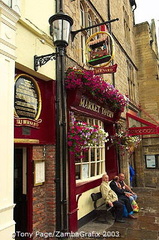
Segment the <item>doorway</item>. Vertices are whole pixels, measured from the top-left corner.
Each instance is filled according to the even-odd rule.
[[[16,147],[14,153],[14,202],[16,205],[15,204],[14,215],[14,219],[16,224],[15,227],[15,231],[27,232],[27,148],[25,147]],[[15,238],[18,239],[20,238]]]

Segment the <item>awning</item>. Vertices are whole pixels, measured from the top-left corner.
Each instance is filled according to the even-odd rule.
[[[159,124],[157,125],[145,120],[144,119],[132,114],[128,113],[126,113],[127,125],[128,131],[128,135],[132,136],[137,135],[146,135],[155,134],[159,134]],[[135,120],[140,123],[146,125],[142,127],[129,127],[129,120],[130,118]]]

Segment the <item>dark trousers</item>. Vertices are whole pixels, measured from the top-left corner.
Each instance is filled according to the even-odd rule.
[[[126,196],[123,195],[119,196],[119,201],[126,206],[126,208],[128,212],[129,213],[133,211],[129,198]]]
[[[123,210],[124,204],[122,202],[118,201],[114,201],[113,203],[115,216],[116,219],[121,220],[123,215]]]

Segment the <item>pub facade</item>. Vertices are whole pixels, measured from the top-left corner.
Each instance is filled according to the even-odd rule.
[[[138,99],[138,92],[136,79],[135,48],[133,34],[133,1],[119,1],[123,7],[121,13],[117,5],[103,1],[101,6],[101,1],[74,1],[64,0],[63,11],[74,19],[73,28],[80,29],[104,21],[117,18],[122,20],[88,31],[84,31],[76,36],[67,48],[66,63],[67,122],[68,136],[68,156],[66,180],[67,184],[67,212],[67,231],[75,231],[93,216],[93,204],[90,197],[91,193],[99,191],[102,174],[107,172],[111,178],[121,170],[125,172],[128,178],[128,171],[129,161],[126,156],[120,156],[110,141],[111,137],[117,132],[119,124],[125,127],[126,111],[130,111],[137,115],[139,111],[137,107]],[[6,22],[6,17],[10,11],[7,27],[11,27],[11,32],[4,34],[6,48],[2,52],[4,56],[3,60],[6,71],[3,77],[9,85],[6,89],[2,89],[6,94],[8,87],[10,91],[8,95],[2,94],[1,103],[5,102],[10,104],[7,109],[1,104],[7,126],[13,126],[8,128],[5,124],[2,125],[4,144],[7,148],[1,149],[3,155],[6,159],[3,176],[0,182],[6,184],[3,188],[2,209],[0,213],[6,221],[1,227],[0,235],[2,239],[10,240],[11,232],[18,238],[19,231],[30,235],[25,235],[26,238],[42,237],[44,232],[53,232],[56,228],[57,217],[55,210],[57,193],[55,180],[56,171],[55,154],[56,146],[55,127],[56,115],[55,100],[56,76],[55,61],[51,61],[44,66],[35,71],[33,64],[35,55],[42,55],[55,51],[50,37],[48,20],[55,12],[54,1],[45,3],[38,1],[38,10],[35,15],[31,9],[37,9],[37,1],[26,0],[25,4],[17,2],[8,6],[5,1],[1,1],[4,29]],[[78,131],[82,126],[83,134],[91,131],[86,148],[81,148],[81,139],[74,138],[73,130]],[[73,69],[75,76],[82,76],[82,86],[75,88],[75,81],[71,87],[68,81],[69,69]],[[104,45],[100,46],[100,51],[96,46],[97,32],[101,31],[108,36],[103,36]],[[14,157],[12,146],[14,138]],[[99,132],[104,138],[99,138]],[[95,39],[88,39],[92,35]],[[98,64],[102,64],[102,68],[97,66]],[[90,81],[85,80],[88,75]],[[99,83],[98,87],[92,83]],[[6,176],[6,169],[10,169]],[[117,51],[114,55],[114,46]],[[104,90],[99,88],[104,85]],[[98,50],[98,56],[95,55]]]
[[[69,226],[70,230],[75,231],[86,222],[90,220],[93,216],[93,205],[91,197],[91,192],[98,192],[101,181],[102,174],[107,172],[110,177],[110,179],[121,171],[125,173],[128,183],[129,181],[129,163],[134,167],[135,157],[134,153],[130,155],[127,151],[123,154],[111,141],[116,134],[122,132],[126,132],[126,111],[135,115],[139,115],[138,101],[137,68],[135,60],[135,42],[133,31],[134,24],[133,19],[135,6],[135,1],[120,1],[122,11],[119,11],[115,3],[107,2],[102,2],[102,8],[99,2],[93,1],[93,8],[89,1],[74,1],[69,5],[69,1],[65,1],[64,11],[68,13],[68,15],[73,17],[77,29],[84,28],[106,20],[119,18],[120,20],[88,31],[84,31],[76,35],[73,42],[71,42],[71,50],[68,46],[67,53],[67,57],[66,61],[67,65],[66,80],[71,80],[70,69],[73,71],[74,79],[78,78],[78,88],[75,87],[75,80],[72,85],[67,81],[66,87],[68,94],[68,130],[71,137],[72,131],[77,131],[72,127],[73,123],[75,128],[84,122],[92,126],[97,124],[109,135],[108,139],[104,144],[91,146],[87,152],[82,151],[82,158],[78,157],[78,149],[74,150],[74,146],[70,141],[69,148],[69,210],[68,214],[69,218]],[[113,101],[110,100],[111,96],[105,98],[101,100],[100,96],[101,92],[95,91],[93,87],[94,83],[94,77],[90,76],[90,85],[87,81],[87,77],[92,70],[94,76],[102,77],[103,81],[107,83],[121,93],[127,103],[122,110],[113,108]],[[84,80],[85,84],[83,86],[77,72],[84,73]],[[105,45],[101,50],[100,39],[104,41],[106,40]],[[102,32],[107,32],[107,38]],[[72,16],[73,11],[76,11],[76,14]],[[81,144],[77,140],[77,145]],[[101,87],[96,86],[97,90]],[[124,27],[121,28],[122,23]],[[133,119],[131,123],[133,126]]]
[[[35,9],[37,6],[37,2],[27,1],[24,5],[23,1],[0,1],[1,17],[1,37],[3,43],[0,50],[1,52],[1,79],[5,80],[0,94],[1,102],[0,108],[3,113],[3,124],[1,121],[1,136],[3,143],[0,151],[5,161],[2,165],[2,173],[0,183],[3,187],[1,189],[0,232],[0,238],[10,240],[12,237],[16,239],[30,239],[37,238],[36,234],[53,231],[56,225],[55,208],[55,200],[56,196],[55,189],[55,118],[55,61],[48,63],[47,68],[40,69],[37,74],[34,69],[34,55],[40,55],[52,52],[54,49],[50,35],[48,21],[49,17],[55,13],[55,5],[52,1],[45,5],[38,1],[38,14],[35,15],[30,9]],[[43,20],[39,22],[40,17],[43,10]]]
[[[101,182],[101,178],[104,173],[107,172],[111,178],[118,173],[118,159],[115,147],[110,146],[110,138],[115,132],[115,123],[119,120],[121,113],[120,109],[116,111],[108,108],[108,106],[100,103],[101,102],[90,97],[89,92],[82,93],[77,91],[72,92],[68,89],[68,110],[69,126],[68,133],[69,153],[69,166],[68,170],[69,174],[69,222],[69,227],[71,231],[77,231],[78,228],[93,217],[93,203],[91,197],[91,193],[99,191],[99,186]],[[80,149],[80,139],[78,139],[79,127],[80,129],[80,135],[84,135],[88,128],[89,134],[94,129],[98,128],[99,133],[95,135],[96,140],[95,144],[91,143],[91,135],[87,137],[87,145],[90,143],[89,149],[84,149],[84,143]]]

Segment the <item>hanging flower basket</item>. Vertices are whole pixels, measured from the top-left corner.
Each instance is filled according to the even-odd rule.
[[[123,112],[124,111],[124,107],[128,104],[128,99],[123,95],[116,89],[115,90],[114,86],[103,80],[101,76],[95,75],[93,75],[93,71],[76,69],[74,68],[70,68],[67,70],[65,82],[66,89],[75,90],[79,89],[81,92],[90,98],[98,103],[104,107],[108,107],[110,110]]]
[[[71,154],[73,154],[78,158],[83,158],[84,156],[84,152],[88,151],[89,148],[96,145],[101,145],[106,142],[108,141],[108,133],[103,130],[100,126],[96,125],[89,125],[85,122],[81,121],[75,121],[77,120],[73,121],[70,127],[70,129],[68,133],[68,143],[69,149]],[[83,152],[83,156],[82,154]]]
[[[134,152],[135,148],[137,148],[141,140],[138,136],[130,136],[126,134],[128,133],[124,132],[119,132],[121,133],[117,133],[113,136],[111,136],[111,141],[112,145],[116,146],[117,148],[123,152],[126,151],[131,154],[132,153]]]

